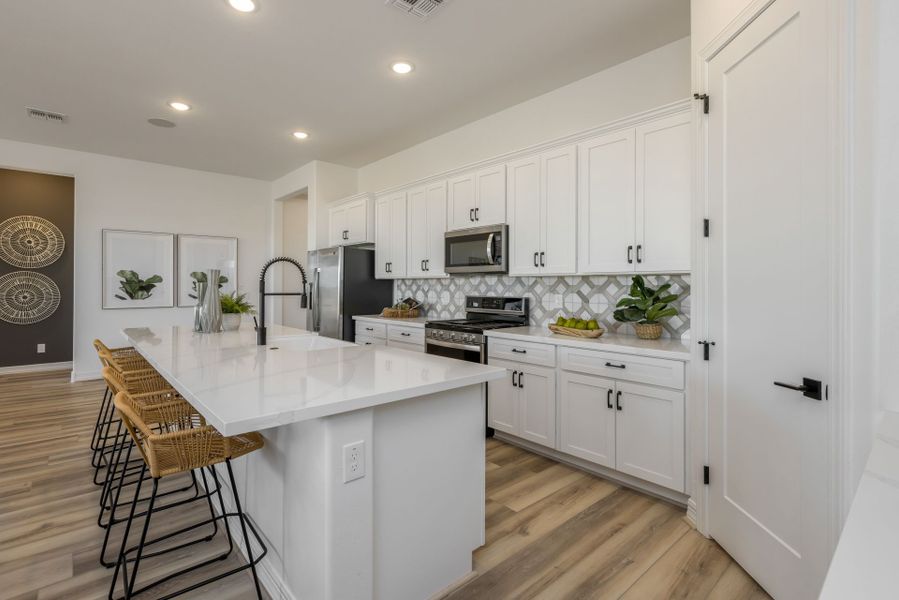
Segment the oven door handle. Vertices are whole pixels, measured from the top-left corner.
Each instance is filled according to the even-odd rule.
[[[481,347],[476,345],[470,345],[431,339],[427,339],[425,344],[444,347],[448,348],[466,350],[481,353]]]
[[[495,237],[495,233],[489,233],[487,240],[487,260],[489,265],[496,265],[493,253],[494,241]]]

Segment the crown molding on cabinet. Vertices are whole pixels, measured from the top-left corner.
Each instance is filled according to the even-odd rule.
[[[468,164],[374,192],[377,196],[423,185],[427,185],[437,180],[456,176],[472,170],[490,167],[523,157],[533,153],[546,151],[558,147],[577,143],[593,137],[621,129],[635,126],[646,121],[690,111],[693,101],[692,97],[621,118],[596,127],[563,137],[543,142],[486,159]],[[344,197],[341,201],[348,200]]]

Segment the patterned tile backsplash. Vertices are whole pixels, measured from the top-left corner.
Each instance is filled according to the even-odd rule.
[[[465,297],[470,295],[491,296],[520,296],[530,298],[530,325],[544,326],[563,314],[585,319],[596,318],[607,331],[634,335],[632,326],[614,321],[613,314],[617,301],[629,291],[631,276],[516,277],[488,275],[456,276],[443,279],[409,279],[395,281],[394,294],[397,301],[410,296],[422,302],[425,315],[430,319],[446,319],[465,317]],[[646,279],[648,284],[654,287],[667,282],[672,283],[671,292],[681,295],[673,304],[680,313],[664,322],[665,337],[689,338],[690,324],[690,275],[647,275]]]

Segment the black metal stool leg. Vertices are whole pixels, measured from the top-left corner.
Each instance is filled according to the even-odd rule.
[[[226,459],[225,462],[229,477],[236,510],[239,519],[246,548],[248,560],[253,577],[258,600],[262,600],[262,596],[259,581],[253,556],[251,543],[248,535],[245,521],[246,517],[243,513],[233,472],[230,459]]]
[[[139,566],[151,519],[153,512],[153,508],[158,490],[159,478],[153,478],[153,487],[148,506],[140,539],[138,544],[131,575],[127,590],[126,598],[131,598],[139,569]]]
[[[132,503],[129,516],[125,523],[126,523],[121,544],[118,558],[115,565],[115,569],[110,586],[109,595],[109,600],[114,600],[114,595],[115,587],[118,577],[121,568],[125,565],[126,561],[125,553],[127,548],[128,538],[136,509],[138,496],[143,479],[142,477],[138,482],[134,501]],[[127,573],[123,573],[123,578],[127,584]],[[144,466],[144,471],[147,469]]]

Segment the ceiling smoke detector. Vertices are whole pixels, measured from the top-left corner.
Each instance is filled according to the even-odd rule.
[[[67,117],[65,114],[45,110],[32,107],[26,107],[26,110],[29,117],[40,120],[48,121],[56,123],[64,123]]]
[[[391,5],[416,16],[421,19],[425,19],[432,15],[438,8],[446,4],[447,0],[386,0],[385,4]]]

